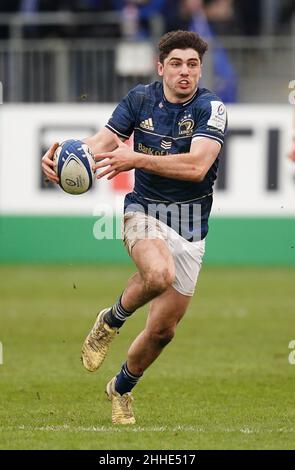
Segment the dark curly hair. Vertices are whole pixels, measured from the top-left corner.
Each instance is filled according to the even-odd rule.
[[[195,50],[198,52],[201,62],[204,55],[208,48],[208,44],[196,33],[187,31],[178,30],[176,31],[172,31],[167,33],[162,36],[158,44],[159,54],[159,61],[163,64],[165,59],[173,49],[186,49],[190,48]]]

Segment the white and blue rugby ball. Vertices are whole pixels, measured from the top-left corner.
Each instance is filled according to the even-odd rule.
[[[88,191],[94,183],[95,177],[93,170],[93,166],[95,162],[93,155],[88,145],[79,140],[71,139],[63,142],[56,150],[54,156],[55,168],[59,181],[60,187],[66,192],[70,194],[82,194]]]

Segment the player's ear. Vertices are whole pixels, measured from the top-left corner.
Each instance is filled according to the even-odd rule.
[[[158,62],[158,72],[159,76],[163,76],[163,64],[160,62]]]

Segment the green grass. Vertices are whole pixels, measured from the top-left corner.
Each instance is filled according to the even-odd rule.
[[[79,358],[81,345],[92,323],[97,310],[112,303],[120,292],[132,271],[129,267],[93,266],[33,267],[1,266],[0,271],[0,340],[3,344],[4,362],[0,367],[0,449],[7,449],[289,449],[295,449],[295,409],[294,405],[295,367],[288,363],[289,343],[295,336],[294,301],[295,270],[290,269],[204,268],[200,276],[197,292],[174,340],[150,369],[134,391],[137,423],[135,427],[119,428],[110,423],[110,405],[104,397],[104,385],[119,369],[131,341],[144,325],[147,309],[141,309],[126,324],[115,341],[108,357],[98,373],[90,374],[83,370]]]

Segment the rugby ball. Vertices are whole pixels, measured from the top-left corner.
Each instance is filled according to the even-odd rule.
[[[95,178],[93,170],[93,166],[95,162],[92,152],[86,144],[79,140],[70,139],[63,142],[56,150],[54,156],[55,170],[59,179],[59,186],[66,192],[73,195],[82,194],[88,191],[93,185]]]

